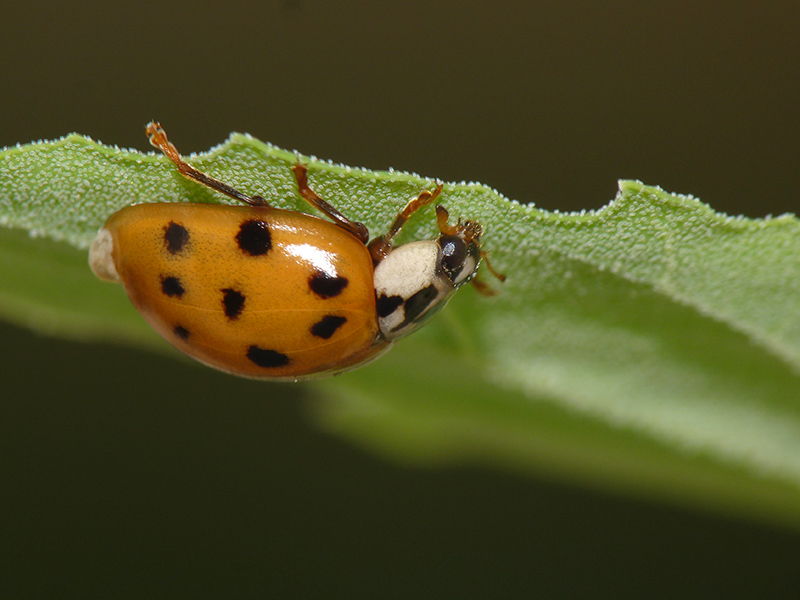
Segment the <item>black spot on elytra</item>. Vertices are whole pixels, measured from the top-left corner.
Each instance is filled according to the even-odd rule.
[[[322,271],[316,271],[309,279],[309,288],[318,296],[325,299],[337,296],[342,292],[349,282],[347,278],[335,276]]]
[[[392,314],[403,302],[402,296],[391,296],[381,295],[377,300],[376,306],[378,317],[384,318]]]
[[[242,251],[252,256],[259,256],[268,253],[272,247],[271,234],[269,224],[265,221],[257,219],[252,219],[242,223],[236,237],[237,244]]]
[[[174,222],[170,222],[164,229],[164,240],[167,251],[173,255],[183,251],[189,242],[189,231],[183,226]]]
[[[161,275],[161,283],[162,291],[166,296],[180,298],[186,292],[179,278],[172,276],[165,276]]]
[[[190,336],[190,332],[187,329],[180,325],[178,325],[173,328],[173,332],[175,336],[183,340],[187,340]]]
[[[325,317],[311,327],[310,331],[312,335],[325,339],[329,339],[333,336],[337,329],[347,322],[347,318],[339,316],[327,315]]]
[[[403,325],[412,322],[430,307],[431,303],[438,295],[438,291],[435,286],[431,284],[411,296],[405,303],[405,317]]]
[[[238,291],[230,288],[222,289],[223,297],[222,303],[224,308],[225,315],[232,320],[236,319],[242,312],[245,302],[245,296]]]
[[[248,350],[246,357],[259,367],[270,368],[285,366],[289,364],[289,357],[286,355],[274,350],[261,348],[255,345],[251,345]]]

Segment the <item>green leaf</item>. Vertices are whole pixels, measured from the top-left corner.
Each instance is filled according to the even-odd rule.
[[[509,201],[481,184],[446,184],[441,199],[453,215],[479,220],[486,228],[485,247],[495,268],[509,275],[505,285],[483,276],[500,294],[486,298],[469,289],[459,292],[444,312],[377,362],[340,377],[308,385],[325,393],[314,412],[319,422],[364,446],[414,464],[466,461],[493,464],[734,514],[747,515],[791,526],[800,525],[800,222],[793,215],[763,220],[725,217],[695,199],[625,180],[616,199],[600,211],[581,214],[551,213]],[[102,146],[76,134],[60,140],[5,149],[0,155],[0,247],[0,315],[57,334],[90,339],[112,338],[166,351],[127,302],[121,287],[96,281],[86,265],[86,248],[103,221],[118,208],[137,202],[168,201],[227,202],[224,198],[180,176],[164,157]],[[381,233],[408,199],[434,184],[433,180],[398,172],[372,172],[311,160],[310,185],[344,213]],[[263,195],[275,206],[311,211],[298,196],[290,168],[297,156],[236,133],[225,144],[189,160],[198,167],[248,193]],[[436,231],[432,206],[415,215],[403,233],[403,240],[430,237]]]

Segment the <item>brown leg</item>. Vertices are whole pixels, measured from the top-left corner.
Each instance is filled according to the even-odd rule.
[[[440,205],[436,207],[437,224],[441,234],[448,235],[455,235],[459,232],[457,226],[452,226],[448,224],[449,217],[449,213],[444,206]]]
[[[374,239],[370,242],[369,247],[371,253],[375,264],[381,261],[392,249],[392,240],[399,232],[412,215],[422,207],[432,202],[440,195],[443,186],[439,182],[433,192],[427,190],[422,192],[415,198],[411,200],[395,218],[387,233]]]
[[[505,275],[494,270],[490,263],[487,251],[481,251],[481,255],[488,269],[494,277],[498,279],[500,282],[504,282],[506,279]]]
[[[470,280],[473,286],[481,295],[486,296],[494,296],[498,295],[497,290],[490,286],[477,276]]]
[[[439,182],[433,192],[427,191],[423,191],[416,198],[411,200],[399,214],[395,218],[387,233],[383,236],[386,241],[391,241],[399,232],[411,216],[422,207],[432,202],[441,194],[443,186]]]
[[[479,275],[470,280],[475,288],[481,295],[488,296],[493,296],[499,293],[492,287],[481,279],[480,280]],[[480,255],[489,271],[492,275],[496,277],[499,281],[503,282],[507,279],[505,275],[494,270],[489,262],[488,253],[484,251],[481,251]]]
[[[175,164],[181,174],[241,202],[254,206],[268,206],[267,201],[260,196],[249,196],[224,183],[209,176],[196,169],[184,161],[176,148],[168,139],[165,131],[158,122],[152,122],[147,125],[146,131],[151,145],[160,150]]]
[[[304,199],[327,216],[339,226],[353,235],[365,244],[367,244],[369,237],[369,233],[365,225],[359,222],[350,220],[340,213],[332,206],[315,193],[308,185],[307,171],[307,167],[298,161],[292,169],[298,184],[299,192]]]

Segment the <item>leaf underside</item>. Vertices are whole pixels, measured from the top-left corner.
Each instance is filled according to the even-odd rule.
[[[375,363],[341,377],[311,384],[326,397],[313,405],[319,423],[385,455],[417,464],[463,461],[489,463],[734,514],[747,515],[792,526],[800,524],[800,223],[793,215],[757,221],[720,215],[698,200],[623,180],[617,198],[599,211],[576,214],[551,213],[510,201],[480,184],[446,184],[440,200],[453,215],[477,220],[485,226],[484,244],[494,267],[509,277],[502,286],[484,273],[482,278],[501,292],[490,299],[465,288],[435,320]],[[0,313],[8,320],[54,334],[85,339],[117,339],[169,353],[127,302],[122,288],[97,281],[86,266],[86,248],[107,217],[126,204],[157,201],[227,202],[226,198],[183,178],[164,157],[105,146],[75,134],[59,140],[0,150],[0,286]],[[383,232],[405,202],[436,181],[406,173],[365,171],[301,157],[310,165],[310,185],[348,217],[365,222],[373,234]],[[298,156],[236,133],[223,145],[189,159],[193,165],[248,193],[262,195],[274,206],[312,212],[298,195],[290,168]],[[432,206],[413,216],[400,240],[431,238],[436,229]]]

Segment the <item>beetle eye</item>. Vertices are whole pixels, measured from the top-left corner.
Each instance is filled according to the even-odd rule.
[[[467,246],[464,240],[458,236],[450,235],[442,235],[439,239],[439,243],[442,250],[441,266],[446,275],[451,281],[455,281],[463,268],[467,257]]]

